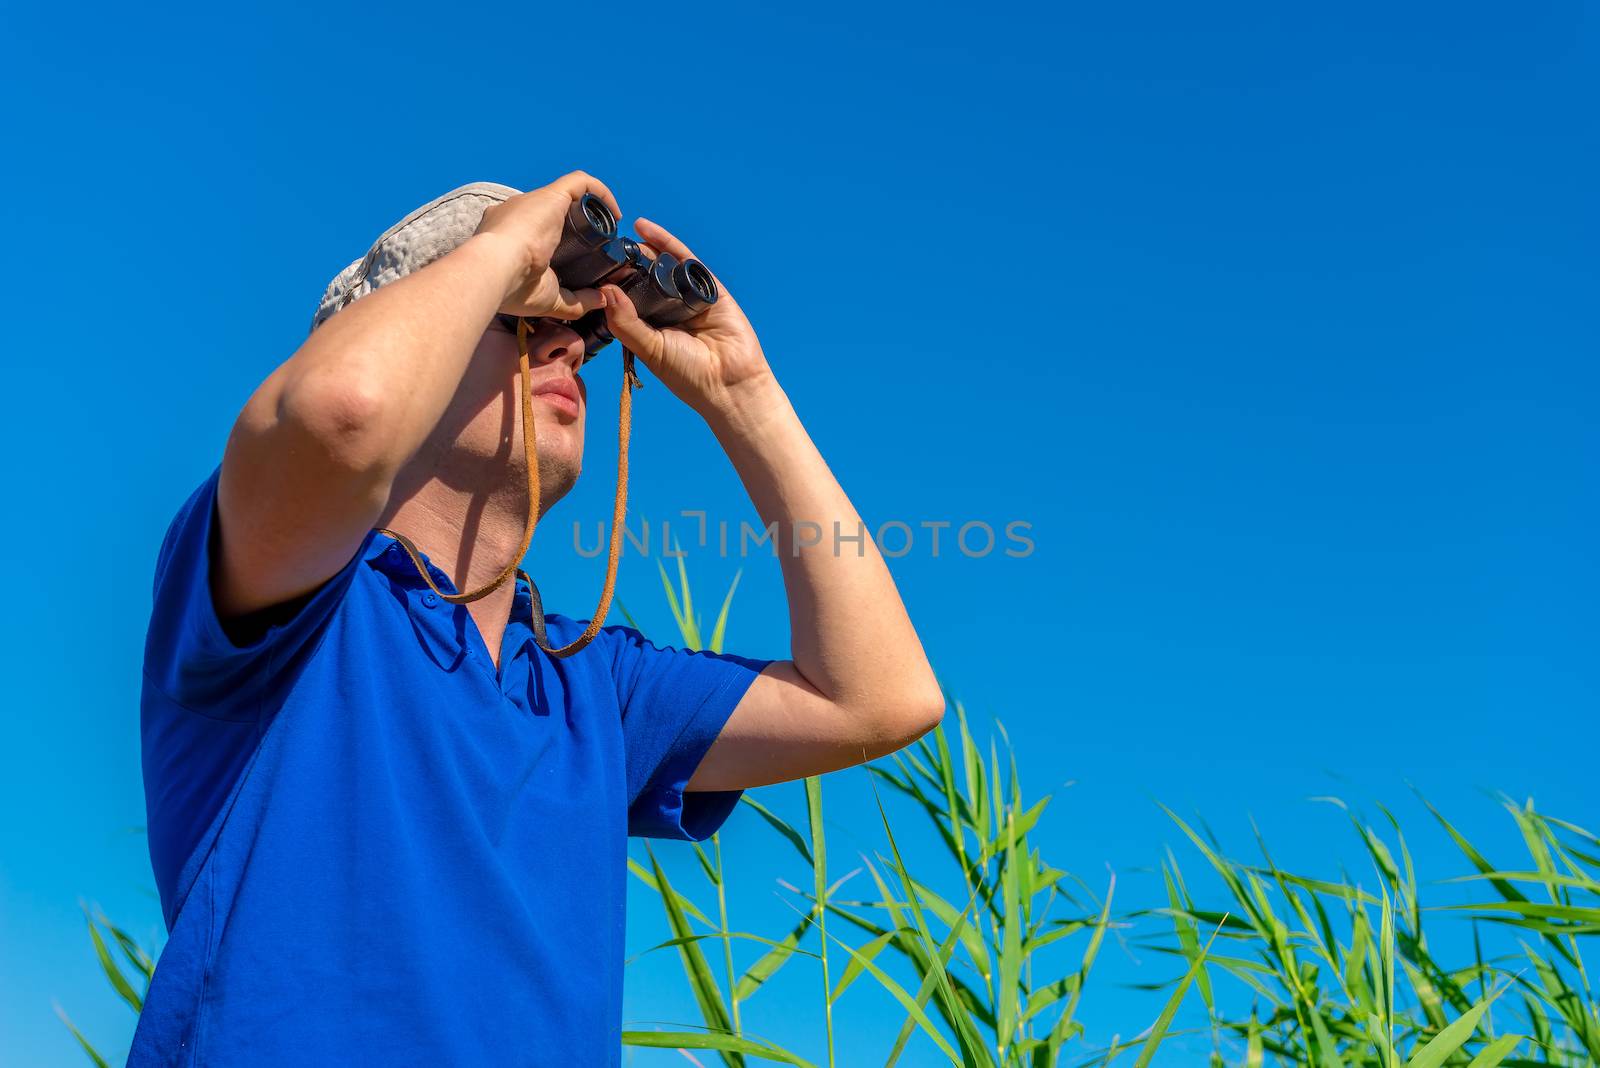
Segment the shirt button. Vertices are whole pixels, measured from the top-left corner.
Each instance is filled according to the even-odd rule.
[[[429,608],[433,608],[438,604],[439,598],[433,591],[429,590],[424,595],[422,599],[425,606]]]

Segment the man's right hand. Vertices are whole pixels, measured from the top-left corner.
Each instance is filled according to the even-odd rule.
[[[507,292],[499,311],[531,317],[545,317],[572,320],[604,305],[596,289],[583,289],[573,292],[564,288],[548,264],[562,236],[564,224],[572,205],[589,192],[601,197],[616,218],[621,218],[620,209],[611,191],[601,181],[582,171],[574,171],[541,188],[521,194],[487,209],[475,236],[491,235],[510,244],[525,269]]]

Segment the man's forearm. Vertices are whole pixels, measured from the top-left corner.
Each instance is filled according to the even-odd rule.
[[[854,765],[903,747],[938,724],[945,708],[942,694],[882,556],[774,378],[754,328],[721,280],[719,300],[677,329],[660,330],[640,318],[628,294],[615,286],[602,286],[608,327],[678,396],[706,419],[738,472],[763,523],[773,530],[785,582],[791,625],[791,659],[769,666],[745,691],[690,780],[690,790],[729,790],[794,779]],[[639,218],[635,227],[652,248],[684,260],[695,256],[686,244],[657,224]]]
[[[764,525],[777,525],[775,538],[785,582],[791,625],[791,656],[798,671],[830,701],[871,715],[926,715],[926,708],[943,704],[938,685],[888,569],[859,516],[809,436],[781,387],[769,375],[748,385],[736,402],[708,420],[739,474]]]
[[[388,480],[418,451],[443,415],[472,358],[484,330],[520,270],[514,245],[493,234],[478,234],[427,267],[383,287],[347,307],[322,325],[277,372],[253,402],[271,405],[278,415],[297,415],[341,451],[340,463]]]

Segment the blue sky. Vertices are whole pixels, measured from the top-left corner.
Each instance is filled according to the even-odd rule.
[[[1146,870],[1177,837],[1154,801],[1197,812],[1242,850],[1253,815],[1285,862],[1331,874],[1355,844],[1337,812],[1304,799],[1326,792],[1397,807],[1424,873],[1458,871],[1405,786],[1412,782],[1491,844],[1511,839],[1485,790],[1501,790],[1581,823],[1596,823],[1596,424],[1596,34],[1592,6],[1557,4],[867,6],[710,4],[485,10],[278,5],[259,13],[208,7],[29,6],[4,16],[5,258],[12,599],[3,623],[9,693],[0,738],[0,1041],[17,1064],[80,1063],[49,1005],[57,999],[108,1049],[124,1049],[132,1022],[98,978],[75,902],[90,898],[143,935],[160,925],[142,842],[136,687],[153,557],[172,511],[217,461],[231,420],[254,385],[299,344],[324,283],[405,211],[467,180],[531,187],[579,165],[610,182],[629,218],[645,213],[682,235],[740,297],[806,423],[868,522],[1031,523],[1032,555],[970,558],[920,539],[893,568],[936,667],[977,716],[1004,720],[1030,788],[1058,794],[1039,845],[1092,881],[1116,869],[1129,906],[1154,892]],[[734,523],[752,516],[727,463],[696,419],[655,384],[637,396],[632,514],[655,525],[691,508]],[[609,515],[615,356],[590,368],[593,433],[585,482],[545,524],[529,561],[553,610],[587,614],[601,568],[572,551],[571,522]],[[689,562],[708,601],[744,566],[729,647],[781,656],[786,625],[776,562],[694,552]],[[748,819],[728,829],[753,926],[775,931],[786,916],[770,880],[805,878]],[[631,1020],[693,1019],[666,955],[629,975]],[[829,780],[835,849],[882,847],[860,774]],[[1084,999],[1093,1038],[1138,1032],[1158,1011],[1149,997],[1107,985]],[[769,1034],[814,1050],[815,996],[800,980],[762,994]],[[653,559],[626,559],[620,593],[648,630],[670,633]],[[838,1019],[864,1063],[899,1023],[860,988]],[[630,920],[636,950],[666,936],[642,896]],[[1118,979],[1153,982],[1168,969],[1121,955]],[[777,788],[769,803],[794,812],[797,788]]]

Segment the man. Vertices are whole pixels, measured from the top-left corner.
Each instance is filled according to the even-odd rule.
[[[466,186],[414,212],[330,286],[309,339],[254,392],[234,427],[220,465],[177,514],[158,561],[141,707],[150,846],[169,934],[131,1051],[130,1065],[598,1065],[619,1063],[626,834],[702,839],[721,825],[743,789],[850,766],[904,746],[939,722],[944,701],[884,562],[871,543],[792,537],[796,523],[853,536],[862,524],[784,396],[753,330],[730,294],[678,328],[653,329],[616,286],[567,292],[548,266],[569,208],[587,192],[619,208],[604,184],[580,171],[527,194],[490,186]],[[791,660],[774,662],[657,648],[626,627],[606,627],[576,655],[552,658],[533,640],[531,587],[510,582],[467,604],[441,599],[492,581],[522,543],[527,511],[516,339],[499,315],[525,316],[542,514],[575,484],[584,442],[583,339],[565,324],[601,307],[610,330],[713,429],[765,523],[776,523],[791,624]],[[635,230],[656,253],[691,254],[670,232],[641,218]],[[555,645],[577,638],[583,625],[555,614],[543,618]],[[418,547],[429,583],[390,529]]]

